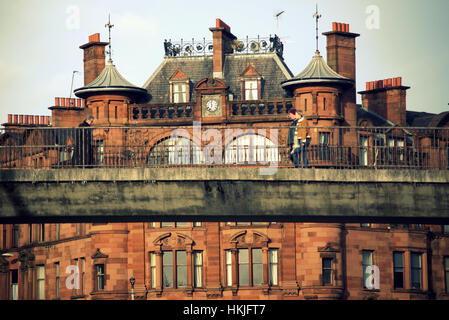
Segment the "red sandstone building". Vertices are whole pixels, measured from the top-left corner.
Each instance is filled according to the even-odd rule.
[[[95,117],[92,140],[95,166],[115,167],[128,166],[168,166],[180,163],[173,160],[173,148],[178,142],[200,152],[189,154],[188,164],[204,164],[203,143],[195,139],[192,124],[201,123],[202,128],[256,130],[221,136],[225,165],[233,165],[239,157],[247,162],[250,144],[268,146],[266,153],[256,155],[256,161],[275,161],[281,166],[292,166],[285,148],[289,122],[287,114],[291,107],[302,110],[312,126],[311,167],[405,167],[447,169],[449,113],[435,114],[406,111],[406,87],[400,77],[367,83],[366,90],[361,92],[363,105],[356,105],[355,70],[355,40],[360,35],[350,32],[347,24],[334,23],[332,31],[324,33],[327,38],[327,63],[318,50],[303,71],[295,77],[282,59],[283,45],[276,36],[269,39],[238,40],[225,23],[218,19],[210,42],[179,44],[166,42],[164,60],[142,88],[129,83],[117,70],[111,61],[105,62],[105,42],[101,42],[98,34],[89,37],[89,42],[80,47],[84,52],[84,87],[74,90],[78,99],[55,98],[51,119],[11,114],[1,139],[2,146],[28,146],[20,150],[1,154],[2,169],[72,167],[70,146],[77,143],[76,135],[63,133],[77,126],[89,114]],[[449,295],[449,226],[417,225],[318,223],[285,223],[195,222],[90,223],[1,225],[0,299],[127,299],[131,297],[130,277],[135,277],[135,299],[447,299]],[[379,288],[367,287],[367,268],[373,264],[379,267]],[[73,272],[65,273],[69,266],[78,266],[80,286],[73,288]],[[442,128],[430,134],[414,127]],[[186,129],[174,139],[172,129],[181,127]],[[276,144],[271,129],[278,129]]]

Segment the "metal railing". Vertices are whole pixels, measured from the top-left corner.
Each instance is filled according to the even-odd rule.
[[[173,127],[140,127],[36,128],[28,127],[14,128],[8,127],[1,129],[0,142],[0,169],[47,169],[70,168],[118,168],[191,166],[290,167],[294,166],[291,147],[288,143],[289,126],[258,127],[238,126],[205,126],[195,122],[193,126]],[[318,168],[365,169],[420,169],[449,170],[449,128],[347,127],[309,127],[310,143],[305,149],[309,167]],[[304,166],[302,153],[300,155],[300,166]]]

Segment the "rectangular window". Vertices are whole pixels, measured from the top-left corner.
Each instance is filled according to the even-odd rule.
[[[56,298],[60,298],[60,266],[59,262],[56,262],[55,265],[55,275],[56,279],[55,284],[55,296]]]
[[[80,285],[81,295],[84,295],[85,281],[85,258],[81,258],[80,261],[81,261],[80,276]]]
[[[45,224],[40,224],[38,225],[39,227],[39,232],[38,234],[39,238],[39,242],[44,242],[45,240]]]
[[[394,288],[404,288],[404,256],[403,252],[394,252],[393,254],[394,284]]]
[[[4,224],[2,227],[3,231],[2,229],[2,248],[5,249],[7,248],[7,225]]]
[[[360,136],[359,147],[359,164],[362,166],[367,166],[368,164],[368,137],[364,136]]]
[[[269,277],[270,285],[278,285],[278,249],[269,249]]]
[[[177,227],[188,227],[188,222],[176,222],[175,225]]]
[[[187,262],[186,251],[177,251],[176,254],[176,261],[177,273],[176,277],[177,281],[177,287],[183,287],[187,286]]]
[[[186,98],[186,84],[173,84],[173,103],[186,103],[187,99]]]
[[[322,258],[322,284],[325,285],[332,285],[332,258]]]
[[[60,240],[60,224],[58,224],[60,223],[56,224],[56,240]]]
[[[194,263],[194,286],[195,288],[199,288],[202,287],[202,263],[203,265],[202,258],[202,251],[194,251],[193,255]]]
[[[442,228],[442,232],[445,233],[449,233],[449,225],[443,225]]]
[[[320,132],[319,135],[319,145],[320,143],[319,150],[319,159],[322,160],[330,160],[329,144],[330,138],[330,133],[328,132]]]
[[[323,98],[323,110],[326,110],[326,98]]]
[[[239,280],[239,285],[244,286],[248,286],[249,284],[249,260],[248,249],[238,249],[238,260]]]
[[[366,288],[366,281],[369,275],[370,274],[366,273],[367,269],[367,267],[373,265],[373,251],[367,250],[363,250],[362,253],[362,261],[363,279],[363,287]]]
[[[253,286],[255,286],[262,285],[263,279],[262,255],[262,249],[252,249],[252,274]]]
[[[449,293],[449,257],[444,257],[444,264],[445,282],[445,292],[448,293]]]
[[[304,110],[306,113],[307,109],[307,99],[305,99],[304,102]]]
[[[19,228],[19,224],[14,224],[13,227],[13,241],[12,246],[14,247],[18,247],[19,245],[19,239],[20,233]]]
[[[412,288],[417,289],[421,289],[422,287],[422,254],[420,253],[416,253],[412,252],[411,255],[411,284]]]
[[[13,300],[18,300],[18,270],[11,270],[11,295],[10,299]]]
[[[44,300],[45,298],[45,270],[44,266],[37,266],[37,299],[40,300]]]
[[[170,251],[163,251],[163,287],[173,287],[173,253]]]
[[[33,241],[33,228],[32,224],[29,224],[29,229],[28,227],[29,235],[29,243],[32,243]]]
[[[161,227],[172,227],[173,225],[173,223],[171,222],[162,222],[161,225]]]
[[[245,99],[248,100],[258,100],[258,93],[257,80],[251,80],[249,81],[245,81]]]
[[[104,290],[105,286],[105,276],[104,271],[105,273],[104,264],[99,264],[97,265],[96,266],[96,270],[97,286],[97,290],[100,291]]]
[[[150,254],[150,268],[151,284],[151,288],[156,288],[156,275],[157,277],[156,268],[156,253],[152,252]]]
[[[226,257],[226,281],[228,287],[232,286],[232,252],[231,250],[227,250],[225,251]]]
[[[102,140],[96,140],[95,143],[97,151],[97,164],[100,165],[104,164],[104,141]]]
[[[360,226],[364,228],[368,228],[372,226],[371,225],[370,223],[361,223]]]
[[[203,224],[200,222],[193,222],[193,226],[195,227],[199,227]]]

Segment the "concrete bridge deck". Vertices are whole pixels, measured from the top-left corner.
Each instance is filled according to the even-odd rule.
[[[398,222],[407,219],[429,223],[449,223],[449,171],[407,170],[348,170],[279,168],[268,174],[259,168],[233,168],[176,167],[172,168],[157,168],[26,170],[0,170],[0,220],[4,223],[14,222],[93,221],[115,221],[143,219],[157,221],[181,220],[186,221],[216,220],[221,221],[249,220],[268,221],[366,221],[374,219],[378,221]]]

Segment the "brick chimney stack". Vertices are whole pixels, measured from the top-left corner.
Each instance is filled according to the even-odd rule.
[[[89,36],[89,42],[79,47],[84,50],[84,60],[83,58],[84,66],[84,85],[86,85],[93,81],[103,70],[105,66],[105,46],[108,45],[108,42],[100,42],[100,35],[101,34],[97,33]]]
[[[225,54],[229,53],[233,53],[232,45],[232,41],[237,38],[231,33],[229,26],[220,19],[216,19],[216,27],[208,29],[213,33],[213,78],[223,78],[223,68],[224,64]]]
[[[341,99],[343,107],[343,114],[347,125],[353,126],[357,126],[356,105],[356,56],[355,54],[356,50],[355,39],[361,35],[349,32],[349,24],[333,22],[332,25],[332,31],[322,33],[327,37],[327,63],[334,71],[343,76],[354,80],[354,86],[345,90]]]
[[[366,84],[366,90],[359,92],[362,96],[362,104],[366,109],[370,110],[399,126],[406,127],[406,91],[411,87],[403,86],[401,77],[368,82]]]

